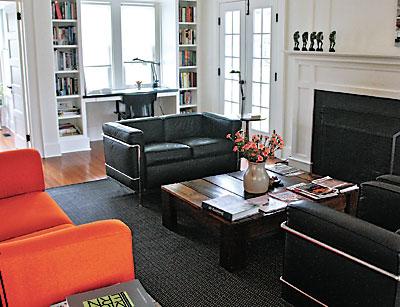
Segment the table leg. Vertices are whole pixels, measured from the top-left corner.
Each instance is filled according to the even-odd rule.
[[[177,213],[176,206],[173,202],[170,194],[164,191],[162,191],[162,222],[163,226],[164,226],[170,230],[175,231],[177,228]]]
[[[246,237],[243,232],[239,227],[232,225],[221,225],[220,250],[220,265],[228,271],[232,272],[245,267],[247,260],[247,241]]]

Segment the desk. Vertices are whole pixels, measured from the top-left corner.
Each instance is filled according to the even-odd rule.
[[[102,126],[105,122],[116,121],[118,117],[114,114],[115,108],[115,101],[122,100],[123,95],[132,95],[153,92],[157,93],[157,99],[155,103],[155,114],[156,116],[164,114],[174,114],[179,113],[179,100],[178,89],[163,87],[157,88],[142,88],[141,90],[133,89],[119,89],[96,91],[83,96],[83,104],[84,112],[82,112],[84,125],[86,129],[90,141],[102,140]]]
[[[123,95],[139,95],[145,93],[157,93],[157,97],[170,97],[177,96],[178,89],[169,88],[165,87],[160,87],[158,88],[143,88],[139,90],[137,89],[110,89],[95,91],[89,93],[83,96],[84,101],[87,102],[110,101],[120,100]]]

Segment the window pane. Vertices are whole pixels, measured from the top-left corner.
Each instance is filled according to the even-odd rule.
[[[263,11],[263,33],[271,33],[271,8],[264,8]]]
[[[228,11],[230,12],[226,12],[225,17],[225,33],[228,34],[232,34],[232,11]]]
[[[83,56],[84,66],[111,65],[111,52],[112,48],[111,31],[111,8],[109,4],[90,4],[82,3],[82,34]]]
[[[225,38],[225,56],[230,56],[230,58],[233,54],[232,53],[232,40],[233,36],[231,35],[226,35]]]
[[[233,11],[232,22],[233,22],[233,26],[232,33],[235,34],[240,34],[240,24],[241,20],[240,11]]]
[[[270,83],[270,60],[262,60],[262,82],[265,83]]]
[[[262,37],[262,58],[269,58],[271,57],[270,53],[271,49],[271,35],[269,34],[264,34]]]
[[[254,35],[253,36],[253,57],[256,58],[261,58],[261,36],[260,34],[256,34]]]
[[[111,66],[107,66],[109,67],[85,67],[85,78],[86,90],[89,92],[94,90],[103,89],[109,89],[112,87],[110,82],[111,78]]]
[[[151,6],[125,5],[121,5],[121,26],[122,48],[122,56],[124,62],[131,61],[135,58],[138,58],[146,60],[156,60],[155,41],[156,43],[155,24],[155,8]],[[126,85],[134,85],[136,81],[141,81],[145,84],[151,84],[151,65],[134,64],[129,63],[124,64],[125,78]]]
[[[240,35],[233,35],[233,56],[236,57],[240,57]]]
[[[254,11],[254,20],[253,33],[261,33],[262,27],[262,9],[257,9],[255,10]]]
[[[256,82],[260,82],[261,80],[261,60],[257,59],[253,59],[253,81]]]

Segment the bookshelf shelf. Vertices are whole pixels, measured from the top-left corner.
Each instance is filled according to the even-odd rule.
[[[178,73],[179,95],[178,109],[180,113],[198,112],[197,76],[198,70],[197,46],[198,42],[198,30],[197,23],[198,19],[197,12],[198,14],[197,0],[178,0],[178,41]]]
[[[196,91],[197,89],[197,87],[189,87],[185,88],[180,88],[179,91]]]
[[[66,95],[62,96],[56,96],[57,100],[63,100],[72,99],[76,99],[82,97],[79,95]]]
[[[54,49],[77,49],[78,47],[78,45],[53,45]]]
[[[69,115],[59,116],[58,119],[61,120],[76,119],[83,117],[79,114],[80,115]]]
[[[198,106],[195,104],[189,104],[187,105],[181,105],[179,106],[181,110],[182,109],[191,108],[195,108]]]
[[[77,20],[75,19],[52,19],[52,22],[55,23],[77,23]]]
[[[75,74],[79,73],[79,70],[58,70],[60,71],[55,71],[55,74]]]

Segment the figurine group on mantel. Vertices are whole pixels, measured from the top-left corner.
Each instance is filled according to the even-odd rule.
[[[322,52],[323,50],[323,44],[324,36],[323,32],[312,32],[310,35],[309,32],[305,32],[301,35],[302,41],[302,47],[301,51],[313,51]],[[330,44],[329,48],[329,52],[335,52],[336,38],[336,31],[332,31],[329,36],[329,40]],[[300,46],[300,32],[296,31],[293,36],[294,42],[294,51],[300,51],[299,44]],[[310,40],[310,45],[308,49],[307,47],[308,43]]]

